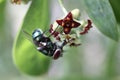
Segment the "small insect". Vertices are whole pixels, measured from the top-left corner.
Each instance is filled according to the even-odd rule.
[[[52,39],[51,41],[50,36],[46,36],[45,34],[46,33],[41,30],[41,29],[37,29],[33,31],[32,36],[32,40],[36,47],[38,51],[45,55],[53,58],[54,60],[60,58],[58,57],[62,57],[63,53],[62,55],[63,49],[63,47],[67,44],[65,40],[60,44],[59,44],[56,42],[52,42]],[[30,34],[24,31],[25,34],[29,35]]]

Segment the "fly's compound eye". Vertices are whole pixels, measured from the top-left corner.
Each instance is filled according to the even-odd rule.
[[[37,38],[39,38],[37,37],[43,34],[43,33],[41,29],[37,29],[33,31],[35,32],[32,33],[32,37],[33,39]],[[38,40],[39,39],[37,39],[37,40]]]
[[[43,33],[41,29],[37,29],[33,31],[35,32],[32,33],[32,38],[37,41],[39,41],[41,36],[42,36]]]
[[[53,59],[55,60],[62,56],[62,52],[61,49],[56,49],[55,53],[54,51]]]

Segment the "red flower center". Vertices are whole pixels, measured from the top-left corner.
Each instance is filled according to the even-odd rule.
[[[59,20],[56,20],[56,22],[64,28],[64,32],[65,34],[69,34],[72,28],[76,28],[81,25],[80,24],[80,23],[77,22],[73,20],[72,13],[70,11],[67,16],[63,19]]]

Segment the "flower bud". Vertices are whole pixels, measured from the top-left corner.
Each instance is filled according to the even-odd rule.
[[[74,19],[78,19],[80,16],[80,10],[79,9],[75,9],[71,11],[72,15]]]

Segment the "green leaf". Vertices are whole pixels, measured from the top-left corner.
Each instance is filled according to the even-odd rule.
[[[5,16],[5,7],[6,1],[5,1],[1,3],[0,1],[0,31],[1,29],[0,34],[4,33],[4,28]]]
[[[109,0],[109,2],[110,2],[114,12],[117,20],[120,24],[120,6],[119,8],[120,4],[120,0]]]
[[[6,0],[0,0],[0,4],[1,3]]]
[[[32,0],[23,0],[24,3],[27,3]]]
[[[119,64],[115,61],[117,61],[117,52],[119,45],[118,43],[111,40],[106,41],[108,42],[107,45],[108,46],[106,52],[107,50],[107,54],[106,61],[107,59],[106,68],[107,72],[106,70],[107,74],[107,77],[113,78],[111,77],[116,76],[117,72],[116,71],[116,64]]]
[[[48,70],[50,62],[50,59],[47,57],[43,55],[39,52],[37,50],[35,46],[28,40],[27,40],[22,31],[22,30],[26,30],[25,31],[30,33],[31,35],[33,31],[33,30],[37,28],[40,28],[44,30],[48,25],[49,21],[49,14],[48,10],[49,8],[48,2],[49,4],[49,0],[33,0],[33,1],[28,11],[26,16],[25,17],[22,27],[19,32],[17,38],[16,38],[13,50],[13,55],[14,61],[16,65],[20,71],[29,75],[39,75],[43,74]]]
[[[86,10],[89,16],[92,20],[93,22],[100,31],[105,35],[109,37],[114,40],[118,41],[118,31],[115,17],[109,2],[108,0],[84,0],[84,5],[86,6]]]

